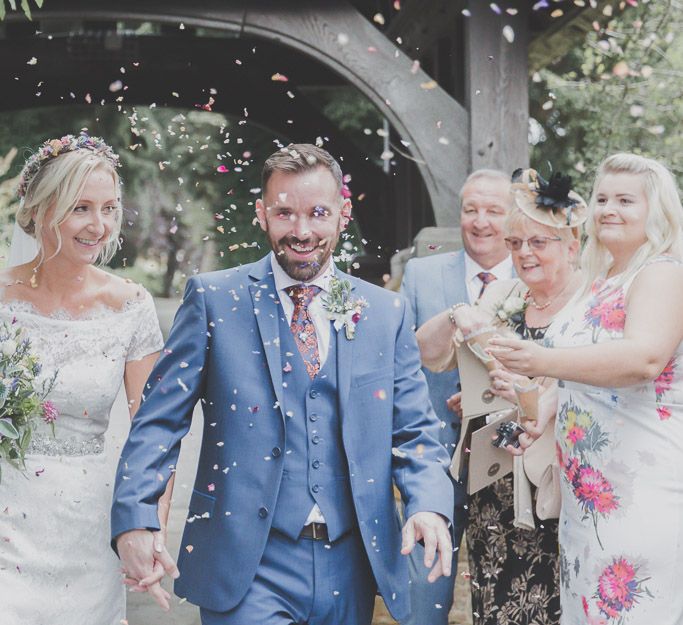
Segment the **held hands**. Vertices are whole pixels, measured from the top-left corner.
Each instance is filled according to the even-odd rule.
[[[547,355],[550,350],[537,344],[532,341],[513,338],[506,338],[499,336],[494,336],[489,340],[487,352],[494,357],[507,369],[512,372],[530,377],[535,377],[548,374],[547,365]]]
[[[148,592],[161,607],[167,612],[170,608],[170,594],[160,586],[160,580],[167,574],[176,579],[180,576],[175,562],[166,549],[165,542],[165,535],[164,531],[154,532],[138,529],[126,532],[117,537],[116,542],[125,578],[123,582],[135,592]]]
[[[408,518],[402,530],[402,545],[401,554],[406,555],[411,553],[417,541],[423,540],[425,549],[424,566],[431,569],[427,579],[431,584],[441,576],[450,577],[453,552],[450,534],[445,519],[439,514],[432,512],[417,512]],[[434,560],[438,551],[438,558],[435,565]]]

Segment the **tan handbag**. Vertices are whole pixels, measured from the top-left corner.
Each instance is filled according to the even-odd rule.
[[[560,474],[556,456],[554,426],[555,422],[554,417],[546,427],[543,433],[523,454],[525,472],[530,482],[537,488],[536,497],[536,514],[540,520],[559,518],[561,501],[560,488]]]

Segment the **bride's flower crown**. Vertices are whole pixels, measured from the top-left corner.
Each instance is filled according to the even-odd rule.
[[[85,132],[81,132],[78,136],[72,135],[66,135],[59,139],[52,139],[43,143],[38,149],[26,162],[20,176],[17,193],[20,199],[24,198],[30,183],[44,163],[62,154],[79,150],[88,150],[105,159],[114,167],[120,166],[119,157],[113,150],[102,138],[90,136]]]

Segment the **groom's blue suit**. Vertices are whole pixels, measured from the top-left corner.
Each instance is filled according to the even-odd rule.
[[[352,340],[331,328],[330,344],[332,380],[323,375],[297,384],[283,357],[296,358],[274,282],[269,256],[253,264],[190,278],[162,357],[151,374],[146,398],[135,417],[119,465],[112,515],[112,533],[114,537],[134,528],[159,528],[156,504],[177,461],[182,437],[188,432],[194,404],[201,400],[204,416],[204,432],[196,479],[178,563],[181,574],[175,585],[176,593],[209,610],[226,613],[240,603],[256,576],[270,534],[285,535],[305,518],[313,500],[320,505],[331,534],[341,534],[349,524],[358,529],[379,591],[396,620],[406,618],[410,609],[407,562],[401,554],[401,536],[395,513],[391,481],[400,489],[408,517],[417,511],[432,511],[452,520],[454,494],[446,473],[450,457],[439,443],[439,425],[431,406],[406,303],[403,297],[336,271],[353,285],[353,298],[364,297],[368,303]],[[326,452],[327,466],[335,468],[336,495],[327,501],[313,484],[311,463],[296,463],[296,450],[319,449],[304,438],[318,401],[322,399],[329,422],[320,442],[331,439]],[[303,471],[301,489],[291,477]]]

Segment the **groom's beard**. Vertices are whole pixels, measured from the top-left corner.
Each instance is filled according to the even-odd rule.
[[[339,228],[336,235],[325,240],[314,237],[299,239],[293,235],[289,235],[277,241],[272,240],[268,233],[268,237],[278,263],[281,267],[291,278],[300,282],[308,282],[314,280],[327,264],[334,250],[341,230]],[[295,253],[291,248],[291,244],[307,247],[314,247],[315,251],[305,261],[295,257]]]

